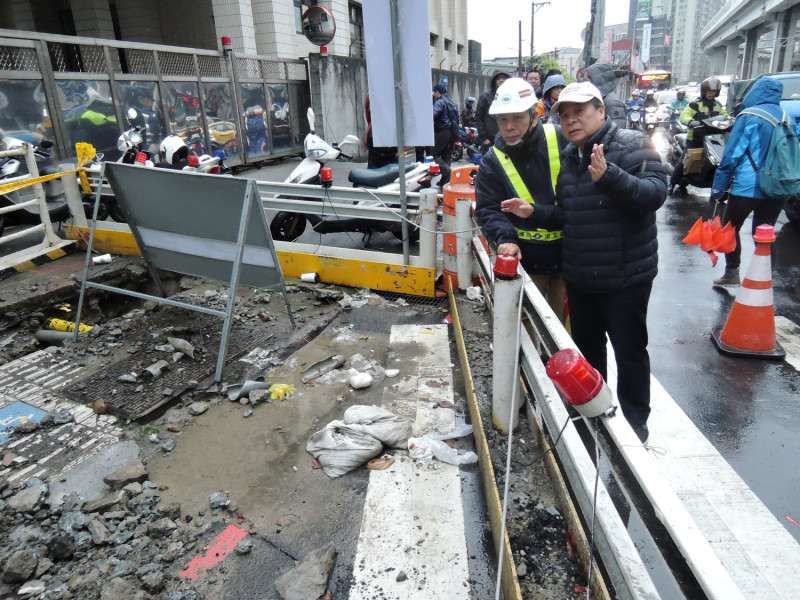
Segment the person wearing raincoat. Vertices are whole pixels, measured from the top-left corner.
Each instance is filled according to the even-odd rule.
[[[740,285],[739,271],[741,256],[740,231],[747,217],[753,212],[752,233],[756,233],[756,227],[765,224],[774,225],[783,208],[784,200],[778,200],[767,197],[760,189],[755,166],[763,164],[774,126],[764,118],[743,111],[752,108],[767,112],[780,121],[784,115],[780,105],[784,85],[776,78],[764,77],[756,81],[743,100],[742,109],[732,129],[720,163],[715,174],[710,197],[712,202],[724,204],[727,193],[727,202],[723,214],[723,224],[731,222],[736,230],[736,248],[725,256],[726,268],[722,277],[714,280],[714,286],[732,287]]]

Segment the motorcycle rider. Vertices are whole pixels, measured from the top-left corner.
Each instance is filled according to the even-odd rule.
[[[628,123],[628,128],[631,128],[631,123],[630,119],[632,108],[637,107],[641,108],[643,105],[643,100],[640,96],[639,90],[634,89],[632,92],[632,96],[626,105],[626,115]]]
[[[561,273],[561,228],[533,228],[529,221],[505,210],[502,205],[507,200],[514,199],[538,206],[555,204],[554,186],[560,169],[559,155],[565,144],[560,127],[550,123],[542,124],[537,117],[536,108],[538,104],[533,87],[522,78],[512,78],[499,87],[490,111],[498,117],[499,128],[494,147],[485,155],[475,180],[476,214],[487,235],[497,247],[497,252],[511,254],[520,259],[522,267],[527,271],[558,317],[563,321],[566,293]]]
[[[676,96],[676,100],[671,103],[671,114],[670,118],[671,128],[671,132],[674,137],[675,134],[675,124],[683,110],[688,106],[689,100],[687,99],[685,90],[678,90]]]
[[[476,122],[475,109],[476,99],[471,96],[466,99],[464,107],[461,112],[461,123],[463,127],[476,127]]]
[[[494,115],[489,113],[489,109],[494,100],[497,89],[511,76],[507,73],[498,70],[492,78],[490,90],[481,95],[478,101],[476,111],[476,125],[481,146],[481,151],[484,155],[494,142],[498,129],[497,121]]]
[[[645,98],[643,104],[643,108],[647,108],[652,106],[657,108],[658,103],[655,99],[654,94],[654,90],[651,89],[646,91]]]
[[[704,136],[701,120],[716,115],[727,116],[726,109],[715,99],[719,96],[721,89],[721,81],[715,77],[711,77],[702,81],[700,89],[700,97],[689,103],[680,115],[680,121],[688,126],[686,141],[686,148],[702,148]],[[682,161],[675,166],[671,177],[668,190],[671,192],[676,185],[681,185],[684,167]]]

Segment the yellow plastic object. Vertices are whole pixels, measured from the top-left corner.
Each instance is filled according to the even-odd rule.
[[[295,391],[295,387],[290,384],[285,384],[275,383],[270,386],[269,390],[272,400],[285,400],[287,396],[292,395]]]
[[[4,194],[62,177],[78,173],[79,175],[82,187],[86,193],[91,193],[91,189],[83,168],[84,164],[91,160],[96,154],[94,147],[86,143],[77,143],[76,150],[79,164],[78,168],[71,170],[24,180],[2,185],[0,185],[0,193]]]
[[[72,332],[74,331],[74,322],[55,318],[51,318],[43,323],[43,327],[46,329],[61,331]],[[91,330],[92,326],[81,323],[79,326],[79,332],[87,332]]]

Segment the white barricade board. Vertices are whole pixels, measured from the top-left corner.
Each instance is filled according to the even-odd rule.
[[[284,288],[280,266],[257,190],[252,180],[227,176],[211,175],[106,162],[105,173],[145,259],[153,267],[189,275],[230,282],[238,251],[237,245],[245,202],[251,202],[245,225],[247,229],[238,281],[240,285],[262,288]]]

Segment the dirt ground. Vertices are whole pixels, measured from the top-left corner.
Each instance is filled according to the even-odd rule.
[[[188,389],[151,419],[125,424],[125,435],[139,444],[153,481],[158,487],[162,507],[181,502],[182,513],[211,521],[208,511],[208,474],[224,473],[235,457],[247,456],[248,448],[266,447],[274,468],[292,478],[296,461],[307,461],[302,435],[279,427],[276,415],[283,409],[276,402],[267,413],[254,405],[228,402],[221,388]],[[507,526],[523,597],[549,599],[579,597],[584,577],[580,574],[553,491],[524,416],[514,437]],[[239,382],[270,370],[274,382],[298,383],[299,366],[324,358],[343,325],[339,321],[328,327],[345,294],[359,296],[355,289],[297,283],[287,288],[303,334],[288,338],[283,303],[268,294],[255,294],[240,314],[239,323],[281,333],[268,344],[259,364],[241,362],[227,383]],[[484,425],[491,422],[492,360],[490,316],[484,306],[458,296],[458,308]],[[165,309],[136,306],[124,300],[90,301],[91,315],[108,337],[95,334],[81,350],[99,363],[127,350],[117,342],[134,333],[145,312]],[[290,515],[291,511],[257,514],[253,511],[264,499],[251,497],[255,490],[269,488],[269,482],[258,481],[264,464],[248,463],[246,458],[237,465],[237,475],[215,481],[213,487],[237,498],[236,512],[254,532]],[[51,313],[32,310],[3,331],[2,363],[24,355],[40,347],[31,335]],[[196,301],[218,308],[224,299],[218,286],[186,277],[173,283]],[[402,300],[378,300],[374,311],[365,311],[362,318],[400,322],[414,320],[416,310],[405,309]],[[492,431],[486,431],[501,497],[505,482],[507,439]],[[326,417],[308,425],[317,426],[353,401],[346,385],[326,398]],[[187,440],[209,439],[202,436],[181,436],[189,428],[212,430],[219,446],[203,448]],[[362,353],[381,352],[368,338],[348,342]],[[198,404],[221,405],[211,420],[197,414]],[[203,351],[202,330],[180,330]],[[135,345],[143,367],[153,359],[144,352],[146,344]],[[441,319],[448,309],[431,306],[429,318]],[[152,337],[164,337],[173,330],[163,327],[151,330]],[[0,555],[7,556],[11,549],[0,547]],[[345,493],[360,493],[357,485]],[[293,352],[302,350],[302,358],[293,357]],[[254,417],[242,419],[248,409]],[[338,572],[337,577],[346,579],[348,575]],[[215,597],[209,588],[205,597]],[[340,584],[340,594],[348,587]]]

